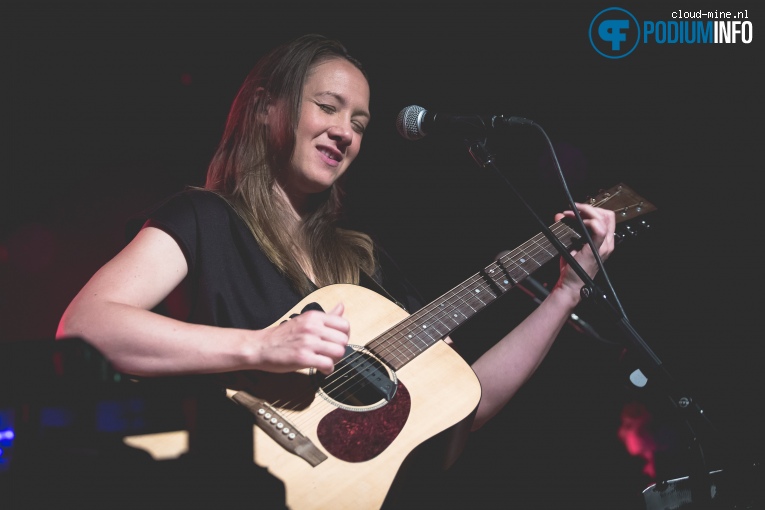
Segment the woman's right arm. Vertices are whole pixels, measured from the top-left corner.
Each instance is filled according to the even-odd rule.
[[[154,376],[213,373],[250,369],[283,372],[314,366],[327,374],[343,354],[348,340],[348,323],[342,316],[342,305],[329,313],[308,312],[275,328],[252,330],[208,326],[188,323],[151,312],[184,279],[188,271],[187,262],[180,247],[170,235],[158,228],[144,227],[128,245],[94,275],[76,296],[62,315],[56,338],[80,337],[97,349],[121,372],[139,376]]]

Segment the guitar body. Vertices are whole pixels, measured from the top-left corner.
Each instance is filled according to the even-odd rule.
[[[396,384],[395,393],[390,400],[370,405],[352,405],[335,401],[322,390],[315,391],[317,374],[307,371],[291,374],[272,374],[258,373],[246,387],[246,394],[269,401],[268,410],[274,410],[320,451],[314,453],[324,460],[308,461],[302,456],[286,449],[265,432],[271,426],[262,411],[258,414],[255,406],[248,406],[256,416],[254,430],[254,463],[267,469],[284,483],[288,508],[294,509],[353,509],[381,507],[400,467],[406,458],[418,445],[471,416],[479,403],[481,392],[478,380],[471,367],[447,344],[440,339],[393,374]],[[300,312],[313,303],[328,311],[341,301],[345,307],[344,316],[351,324],[350,344],[362,347],[410,315],[393,302],[366,288],[354,285],[338,284],[322,288],[306,297],[272,327]],[[273,398],[276,392],[281,398]]]

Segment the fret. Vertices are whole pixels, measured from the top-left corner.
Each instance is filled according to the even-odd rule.
[[[493,280],[495,288],[500,288],[504,292],[516,284],[511,277],[500,263],[495,262],[485,268],[484,273]]]
[[[556,253],[557,253],[550,243],[546,238],[540,239],[535,238],[531,240],[537,247],[545,252],[545,258],[543,264],[553,258]]]
[[[500,273],[498,264],[494,263],[494,272],[499,276],[499,292],[489,282],[485,276],[477,274],[408,318],[385,334],[378,342],[374,342],[368,346],[373,352],[391,365],[394,369],[398,369],[436,342],[442,339],[481,310],[493,302],[512,286]],[[412,346],[409,353],[395,346],[402,343]]]

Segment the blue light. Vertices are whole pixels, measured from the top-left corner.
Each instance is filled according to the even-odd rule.
[[[67,427],[73,424],[75,420],[74,412],[70,409],[65,407],[57,407],[47,407],[41,408],[39,412],[41,425],[46,427],[59,428]]]
[[[136,432],[141,430],[146,426],[145,419],[145,403],[142,399],[135,398],[124,400],[105,400],[98,403],[97,410],[97,430],[104,432]]]
[[[15,435],[13,430],[12,429],[8,429],[6,430],[0,431],[0,441],[4,440],[8,440],[9,441],[14,439]]]

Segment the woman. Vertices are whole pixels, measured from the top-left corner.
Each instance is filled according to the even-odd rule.
[[[233,102],[223,137],[209,167],[205,189],[181,192],[153,211],[134,238],[85,285],[63,315],[57,336],[85,338],[104,354],[118,370],[138,376],[217,374],[243,370],[283,373],[311,367],[328,375],[344,355],[352,325],[343,316],[343,303],[328,311],[309,310],[272,328],[268,328],[310,291],[334,283],[360,283],[369,274],[411,312],[419,305],[416,294],[367,235],[337,227],[340,193],[337,183],[358,154],[369,119],[370,88],[363,68],[339,43],[310,34],[277,48],[254,66]],[[537,368],[580,298],[581,280],[563,263],[559,281],[542,304],[471,366],[480,380],[482,394],[472,427],[478,429],[501,409]],[[613,251],[614,213],[584,205],[577,206],[604,260]],[[157,312],[157,306],[181,289],[189,305],[183,316],[174,318]],[[597,271],[596,261],[587,246],[574,256],[591,276]],[[556,215],[555,221],[574,214],[569,211]]]

